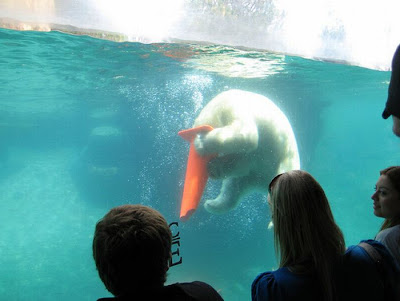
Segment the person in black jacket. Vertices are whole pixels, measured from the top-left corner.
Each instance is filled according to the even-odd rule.
[[[393,131],[396,136],[400,137],[400,45],[399,45],[393,57],[392,64],[392,71],[391,78],[389,86],[388,95],[388,100],[387,98],[386,106],[382,114],[383,119],[387,119],[391,114],[393,119]]]
[[[171,255],[172,233],[164,217],[157,211],[149,207],[141,205],[123,205],[111,209],[96,225],[93,242],[93,255],[99,275],[106,288],[115,297],[98,299],[102,300],[200,300],[219,301],[223,300],[216,290],[206,283],[199,281],[187,283],[177,283],[165,286]]]

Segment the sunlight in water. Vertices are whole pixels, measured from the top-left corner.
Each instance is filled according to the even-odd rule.
[[[183,0],[173,1],[156,0],[138,1],[134,1],[118,0],[114,1],[102,0],[95,0],[96,7],[109,23],[113,25],[115,30],[123,33],[136,40],[140,40],[145,37],[145,42],[158,41],[167,37],[171,28],[178,19],[182,10]]]

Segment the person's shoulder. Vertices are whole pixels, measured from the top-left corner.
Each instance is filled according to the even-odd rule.
[[[211,285],[205,282],[201,281],[192,281],[194,282],[189,282],[177,283],[175,284],[185,289],[192,289],[205,290],[216,291]]]
[[[350,246],[347,250],[344,257],[344,265],[345,269],[350,270],[354,270],[356,269],[359,274],[363,274],[362,270],[370,270],[376,268],[376,265],[383,265],[384,269],[394,270],[396,268],[398,269],[397,265],[394,260],[394,259],[385,245],[378,241],[374,240],[362,240],[359,245]],[[362,243],[366,243],[374,249],[370,251],[365,248],[366,247],[361,246]]]
[[[380,284],[380,279],[381,277],[376,263],[365,248],[359,244],[355,245],[349,246],[346,251],[343,259],[343,263],[339,269],[340,273],[338,274],[339,294],[346,300],[363,300],[364,296],[368,300],[376,300],[370,298],[374,297],[378,298],[381,293],[382,295],[382,288]],[[381,254],[381,250],[385,251],[385,247],[380,243],[374,240],[365,240],[360,243],[366,243],[372,247]],[[366,293],[365,288],[369,288],[369,294]]]
[[[291,276],[291,272],[286,268],[280,268],[274,271],[265,272],[258,275],[254,280],[251,287],[252,300],[267,300],[271,298],[275,300],[284,300],[284,293],[287,287],[290,286],[291,281],[287,281]]]
[[[369,239],[367,240],[361,240],[359,244],[357,245],[352,245],[348,247],[345,253],[345,258],[353,258],[370,259],[370,256],[368,251],[361,245],[366,244],[367,244],[374,248],[376,250],[381,254],[387,252],[386,248],[381,242],[376,240]]]
[[[370,287],[371,291],[376,291],[375,284],[379,282],[379,274],[377,270],[376,264],[365,248],[360,245],[361,243],[365,243],[371,246],[380,253],[379,249],[384,251],[385,247],[380,242],[373,240],[363,240],[357,245],[353,245],[348,247],[343,259],[342,271],[340,274],[340,278],[343,282],[343,284],[350,295],[357,293],[364,287]]]
[[[288,269],[284,267],[285,268],[280,268],[274,271],[272,271],[264,272],[258,275],[253,282],[253,285],[258,283],[259,282],[267,282],[272,284],[273,283],[279,282],[283,279],[290,277],[292,274]]]
[[[362,287],[368,287],[372,288],[375,283],[383,283],[384,285],[385,291],[388,295],[392,294],[396,294],[400,292],[395,293],[395,291],[400,289],[400,288],[395,288],[398,286],[400,274],[400,268],[395,261],[394,257],[390,253],[389,249],[385,245],[378,241],[374,240],[368,240],[360,242],[366,243],[374,249],[366,248],[365,250],[368,256],[371,263],[367,266],[373,266],[374,268],[371,272],[363,271],[360,268],[359,271],[364,278],[366,274],[369,282],[372,280],[372,283],[367,285],[365,280]],[[382,293],[382,286],[381,286],[375,290]],[[400,300],[397,298],[387,299],[390,300]],[[372,279],[375,277],[377,280]]]
[[[385,246],[381,243],[375,240],[363,240],[357,245],[353,245],[348,247],[345,253],[343,260],[343,269],[348,272],[346,273],[359,274],[361,278],[365,277],[362,274],[368,271],[373,271],[375,264],[374,260],[369,253],[366,248],[362,246],[363,243],[367,244],[375,249],[384,259],[387,255],[387,251]]]
[[[352,245],[348,247],[347,248],[344,256],[345,260],[347,260],[355,258],[369,258],[365,256],[369,255],[367,254],[365,249],[364,249],[359,245]]]
[[[200,281],[195,281],[191,282],[177,283],[169,285],[170,288],[175,287],[173,288],[178,288],[184,292],[185,294],[191,298],[191,300],[198,300],[223,301],[223,300],[219,293],[212,286],[207,283]]]
[[[285,300],[321,300],[321,293],[312,273],[292,273],[286,266],[275,271],[267,272],[258,275],[252,283],[252,300],[272,300],[276,301]]]
[[[400,237],[400,225],[396,225],[396,226],[391,227],[383,230],[378,233],[376,237],[376,240],[381,242],[387,239],[395,239]]]
[[[265,272],[258,275],[254,280],[252,284],[251,289],[252,300],[268,300],[270,296],[274,294],[275,289],[276,285],[275,276],[276,271],[274,272]]]
[[[274,273],[276,272],[264,272],[259,274],[254,280],[252,284],[252,287],[259,284],[260,283],[267,282],[267,283],[275,281]]]

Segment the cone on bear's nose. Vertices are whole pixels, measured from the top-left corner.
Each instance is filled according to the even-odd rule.
[[[207,164],[215,155],[200,156],[197,152],[194,145],[194,140],[199,133],[213,130],[213,127],[206,125],[196,127],[178,132],[179,135],[190,143],[190,147],[184,185],[183,195],[181,203],[180,218],[183,221],[188,220],[198,206],[208,179]]]

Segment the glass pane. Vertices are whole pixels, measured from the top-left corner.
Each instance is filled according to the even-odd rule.
[[[124,34],[110,34],[100,39],[51,31],[19,31],[2,28],[0,32],[0,176],[0,296],[6,300],[78,300],[92,300],[109,295],[98,277],[92,256],[91,246],[95,223],[112,207],[127,203],[148,205],[160,211],[170,223],[179,222],[180,243],[178,261],[182,256],[182,264],[171,267],[167,283],[203,280],[219,290],[225,300],[250,300],[250,285],[258,273],[277,268],[272,230],[267,228],[271,218],[265,193],[253,190],[233,209],[219,215],[209,213],[203,206],[206,200],[217,198],[221,188],[221,180],[209,179],[198,208],[186,222],[178,221],[184,182],[189,144],[177,135],[178,131],[192,127],[195,119],[209,101],[222,92],[235,89],[256,93],[270,99],[288,118],[296,139],[302,168],[313,174],[326,191],[336,219],[344,233],[347,244],[357,244],[360,239],[373,238],[382,221],[374,216],[370,197],[381,168],[397,164],[398,140],[391,132],[391,121],[380,118],[386,99],[390,72],[381,70],[388,70],[394,47],[385,51],[386,57],[377,56],[362,67],[325,60],[307,59],[304,50],[293,51],[303,56],[285,55],[287,48],[274,44],[279,52],[255,50],[257,45],[251,41],[246,45],[254,48],[224,46],[223,36],[211,36],[220,43],[181,42],[175,41],[170,43],[116,42]],[[106,24],[92,21],[103,14],[99,6],[85,17],[72,18],[74,9],[81,12],[82,2],[70,7],[67,2],[56,1],[43,12],[43,20],[33,20],[32,9],[11,7],[10,2],[3,1],[9,16],[20,21],[11,24],[49,24],[54,21],[79,27],[84,32],[99,37],[86,29],[115,30]],[[241,17],[245,20],[251,12],[261,19],[261,13],[249,2]],[[205,11],[212,10],[200,1],[189,1],[179,5],[204,6]],[[272,159],[268,172],[275,173],[277,162]],[[347,52],[344,58],[362,65]],[[232,0],[231,17],[239,9]],[[343,53],[336,52],[332,58],[338,61]],[[227,9],[215,3],[219,13]],[[197,35],[203,41],[210,41],[205,36]],[[175,34],[182,31],[174,26]],[[186,32],[182,37],[191,38]]]

